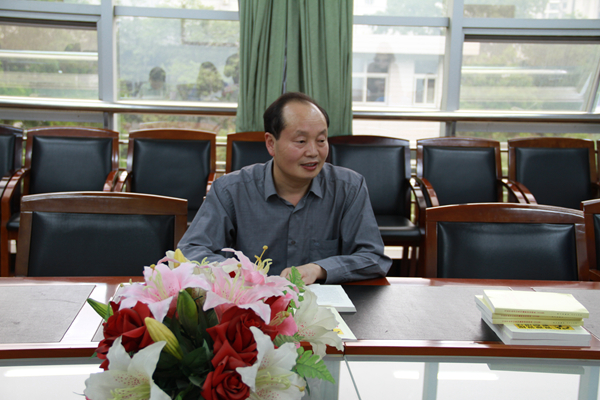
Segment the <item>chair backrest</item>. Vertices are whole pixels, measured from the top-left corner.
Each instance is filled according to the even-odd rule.
[[[329,138],[329,154],[328,161],[335,165],[342,166],[353,170],[364,176],[369,192],[371,204],[375,215],[399,215],[410,218],[410,185],[409,181],[411,173],[410,164],[410,146],[408,140],[376,136],[339,136]]]
[[[110,172],[118,170],[118,132],[110,130],[97,128],[65,127],[40,127],[27,130],[27,136],[25,160],[25,168],[31,169],[30,176],[25,178],[26,193],[32,194],[68,191],[101,191]]]
[[[64,192],[23,196],[21,208],[21,215],[15,273],[19,276],[126,276],[139,275],[144,267],[155,263],[164,256],[166,251],[174,249],[182,236],[187,226],[187,200],[135,193],[99,192]]]
[[[267,149],[265,143],[265,132],[255,131],[257,132],[245,132],[231,133],[227,135],[226,166],[226,173],[238,170],[246,166],[258,163],[263,163],[268,161],[272,158]]]
[[[0,177],[4,177],[9,175],[22,167],[22,154],[23,130],[12,126],[0,125]]]
[[[201,205],[207,189],[209,178],[213,179],[216,168],[216,133],[195,130],[175,129],[149,129],[130,132],[127,159],[127,170],[130,176],[127,191],[182,198],[188,200],[188,218],[192,220]]]
[[[542,137],[538,138],[524,138],[512,139],[508,141],[509,158],[509,172],[508,176],[510,180],[519,182],[526,186],[535,198],[538,204],[544,204],[579,209],[581,201],[595,198],[596,194],[593,186],[597,181],[597,176],[594,142],[586,139]]]
[[[498,141],[486,139],[446,137],[442,138],[423,139],[417,141],[417,158],[416,177],[427,179],[434,189],[440,205],[502,201],[502,188],[500,182],[502,175],[500,153],[500,145]]]
[[[588,280],[589,270],[585,245],[585,234],[583,213],[579,210],[541,205],[506,203],[479,203],[481,204],[451,205],[428,208],[426,214],[425,277],[501,279],[564,280]]]

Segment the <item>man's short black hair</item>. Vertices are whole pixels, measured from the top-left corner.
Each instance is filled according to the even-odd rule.
[[[271,133],[278,140],[281,132],[286,126],[283,116],[283,109],[285,105],[291,102],[297,102],[313,104],[318,108],[325,118],[327,126],[329,128],[329,117],[326,111],[313,99],[304,93],[298,92],[289,92],[282,95],[269,106],[263,115],[265,132]]]

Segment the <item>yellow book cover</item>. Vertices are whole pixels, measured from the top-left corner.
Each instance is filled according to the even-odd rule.
[[[493,313],[502,314],[512,314],[554,317],[577,318],[588,318],[589,314],[588,310],[570,294],[562,293],[522,291],[502,290],[484,290],[484,298],[491,308]]]
[[[550,325],[560,325],[583,326],[585,321],[581,318],[569,318],[540,316],[533,316],[530,314],[503,314],[493,313],[490,307],[485,300],[482,295],[475,295],[476,304],[482,315],[495,324],[527,324]]]

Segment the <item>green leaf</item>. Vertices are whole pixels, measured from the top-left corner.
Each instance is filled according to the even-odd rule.
[[[334,379],[328,370],[324,362],[318,355],[314,355],[311,350],[303,351],[305,350],[301,347],[297,349],[298,357],[294,370],[303,378],[315,378],[335,383]]]
[[[293,284],[303,293],[305,284],[302,279],[301,274],[296,267],[292,266],[290,274],[289,274],[287,279]]]
[[[286,343],[298,343],[302,341],[303,339],[304,338],[297,333],[296,332],[293,336],[283,335],[277,335],[275,338],[273,342],[276,347],[280,347],[282,345]]]
[[[179,363],[179,360],[175,357],[170,354],[163,351],[160,354],[159,360],[157,364],[157,370],[168,370],[175,369],[176,365]]]
[[[206,380],[206,376],[202,377],[191,375],[193,376],[189,376],[189,379],[192,384],[198,387],[202,388],[203,385],[205,380]]]
[[[113,313],[112,308],[108,305],[95,300],[88,297],[87,301],[90,306],[106,321],[107,321],[109,317],[113,315]]]
[[[201,371],[210,370],[210,362],[212,358],[212,353],[206,344],[205,346],[196,349],[184,356],[182,360],[182,364],[186,366],[195,371]]]

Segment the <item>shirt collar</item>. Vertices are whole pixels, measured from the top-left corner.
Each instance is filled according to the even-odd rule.
[[[272,170],[273,164],[273,158],[265,164],[265,176],[264,197],[265,201],[270,197],[277,194],[274,183]],[[323,177],[324,172],[323,168],[318,175],[312,181],[310,187],[308,191],[314,193],[317,197],[322,198],[323,194],[321,184]]]

